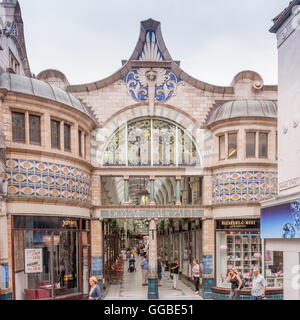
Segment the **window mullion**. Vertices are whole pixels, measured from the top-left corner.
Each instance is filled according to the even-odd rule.
[[[150,135],[151,143],[151,166],[155,165],[154,164],[153,149],[154,142],[153,141],[153,119],[151,119],[151,131]]]
[[[125,132],[125,158],[126,166],[127,168],[129,164],[128,163],[128,124],[126,121]]]
[[[176,167],[180,166],[179,165],[178,152],[178,128],[176,125],[176,138],[175,147],[176,157],[175,159],[176,163]]]

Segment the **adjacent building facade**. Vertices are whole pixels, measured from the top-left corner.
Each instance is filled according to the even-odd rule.
[[[298,281],[300,260],[299,258],[300,246],[300,236],[299,231],[300,221],[299,217],[300,207],[300,168],[299,163],[300,152],[299,137],[300,133],[299,122],[300,83],[299,79],[300,65],[300,1],[294,0],[290,4],[281,14],[276,17],[274,24],[270,31],[277,34],[279,79],[278,90],[278,145],[279,193],[275,200],[263,202],[262,219],[262,235],[266,240],[267,250],[279,250],[283,252],[284,259],[284,300],[300,300],[300,290]]]
[[[280,253],[273,253],[274,259],[266,264],[264,243],[260,236],[260,202],[277,197],[277,85],[264,85],[262,77],[254,71],[243,71],[235,76],[230,86],[224,87],[212,85],[193,78],[180,68],[180,61],[173,60],[163,40],[159,22],[150,19],[141,23],[139,39],[131,57],[122,61],[122,67],[110,77],[93,83],[72,86],[61,71],[49,69],[39,73],[35,79],[30,72],[24,42],[4,33],[1,38],[2,43],[10,48],[10,42],[15,43],[17,52],[14,56],[19,64],[19,69],[11,69],[5,59],[2,65],[3,72],[0,77],[2,135],[5,139],[2,167],[2,176],[8,184],[7,196],[2,196],[1,227],[1,299],[75,299],[88,292],[88,277],[92,275],[109,280],[109,267],[112,243],[107,236],[108,221],[112,219],[141,221],[155,219],[157,227],[158,251],[165,263],[176,257],[180,260],[182,279],[188,283],[191,279],[191,264],[194,257],[203,263],[203,295],[208,298],[225,299],[230,289],[224,278],[231,267],[237,268],[247,279],[253,266],[260,266],[261,272],[269,275],[268,295],[272,298],[282,298],[282,281],[280,273],[266,270],[277,269],[281,260]],[[4,25],[8,11],[16,13],[12,22],[17,21],[19,10],[18,2],[1,3]],[[245,290],[244,298],[249,298],[249,290]]]

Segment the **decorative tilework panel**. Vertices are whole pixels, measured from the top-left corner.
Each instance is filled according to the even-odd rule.
[[[6,175],[9,183],[8,192],[10,196],[21,197],[46,198],[63,200],[89,202],[90,200],[90,185],[91,181],[90,174],[87,172],[77,168],[61,164],[57,164],[49,162],[44,162],[29,160],[7,159],[6,164]]]
[[[277,196],[277,172],[261,171],[240,171],[238,172],[232,172],[220,173],[213,176],[213,204],[236,202],[258,202],[270,199]]]

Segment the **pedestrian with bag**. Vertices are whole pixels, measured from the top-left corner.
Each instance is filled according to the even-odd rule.
[[[237,271],[235,268],[231,268],[231,269],[228,274],[227,278],[227,282],[230,283],[231,283],[231,289],[229,297],[229,300],[234,300],[235,297],[235,300],[239,300],[240,294],[240,289],[241,289],[243,285],[242,280]]]
[[[98,281],[96,277],[91,277],[89,280],[89,281],[91,288],[90,292],[89,293],[89,300],[101,300],[102,298],[102,291],[99,286],[98,283]]]
[[[200,275],[200,267],[199,263],[197,259],[195,259],[193,260],[192,277],[194,282],[195,290],[195,295],[199,295],[199,291]]]
[[[254,276],[252,280],[251,299],[252,300],[260,300],[265,299],[265,292],[267,284],[266,281],[263,276],[259,273],[259,269],[256,267],[254,268],[253,269],[253,274]]]
[[[170,267],[170,270],[173,276],[173,285],[172,289],[177,290],[177,283],[179,271],[178,259],[176,257]]]

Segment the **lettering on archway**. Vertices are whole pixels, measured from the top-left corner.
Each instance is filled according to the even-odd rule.
[[[106,209],[101,211],[100,215],[102,219],[123,218],[130,219],[130,218],[134,219],[143,218],[200,218],[204,217],[204,210],[194,209],[137,209]]]

